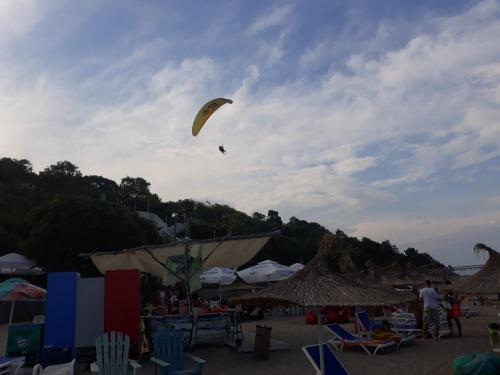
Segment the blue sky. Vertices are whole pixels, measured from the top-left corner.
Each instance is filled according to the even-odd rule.
[[[3,0],[0,4],[0,155],[31,160],[38,171],[59,160],[71,160],[86,174],[98,174],[119,180],[125,176],[142,176],[152,183],[151,188],[165,200],[188,198],[228,203],[248,213],[277,209],[285,220],[292,216],[319,222],[332,229],[340,228],[350,234],[395,242],[401,249],[412,246],[425,250],[447,264],[457,265],[483,262],[471,252],[476,241],[500,248],[500,42],[500,2],[493,0],[475,1],[276,1],[272,2],[226,1],[67,1]],[[197,109],[208,99],[223,96],[235,100],[217,112],[197,138],[191,136],[190,127]],[[229,150],[223,158],[216,147],[222,143]]]

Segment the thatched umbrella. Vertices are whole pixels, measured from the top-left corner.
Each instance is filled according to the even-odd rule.
[[[414,299],[414,295],[394,291],[373,282],[367,283],[358,278],[353,278],[335,272],[327,260],[329,254],[338,250],[338,245],[333,235],[327,233],[321,240],[318,253],[306,266],[291,277],[258,292],[238,298],[239,302],[246,304],[257,304],[282,305],[293,304],[304,306],[374,306],[387,305],[410,301]]]
[[[283,305],[294,304],[301,306],[323,307],[328,306],[372,306],[387,305],[414,300],[414,295],[394,291],[372,283],[368,283],[335,272],[328,262],[329,255],[338,251],[339,244],[333,235],[325,234],[320,242],[318,253],[306,266],[291,277],[256,293],[238,297],[236,300],[243,304]],[[323,372],[323,350],[320,321],[320,315],[318,311],[318,318],[320,353],[321,368]],[[346,257],[345,264],[349,263]]]
[[[491,294],[500,293],[500,253],[481,243],[479,243],[474,246],[474,252],[478,253],[485,252],[489,253],[489,259],[480,271],[466,279],[457,281],[445,288],[455,292],[466,294],[486,295]]]

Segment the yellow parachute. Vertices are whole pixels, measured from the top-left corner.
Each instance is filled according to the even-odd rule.
[[[192,136],[197,136],[200,131],[210,116],[219,108],[223,105],[227,103],[232,104],[233,102],[232,100],[224,98],[217,98],[212,100],[211,100],[202,106],[198,112],[193,122],[192,131]]]

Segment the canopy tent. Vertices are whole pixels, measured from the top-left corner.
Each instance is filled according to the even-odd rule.
[[[444,288],[452,291],[465,294],[486,295],[500,293],[500,253],[483,244],[480,243],[475,245],[474,250],[476,253],[483,252],[483,251],[488,253],[489,257],[486,263],[480,271],[475,274],[457,281]]]
[[[293,275],[295,271],[292,270],[288,267],[273,261],[269,260],[265,260],[255,265],[245,269],[237,272],[238,276],[242,278],[245,282],[250,283],[260,283],[267,282],[284,280],[288,278]]]
[[[302,269],[289,278],[255,293],[233,299],[243,304],[284,305],[292,304],[315,307],[330,306],[361,306],[386,305],[414,300],[416,296],[406,293],[400,293],[372,283],[363,283],[358,279],[350,278],[335,272],[328,263],[327,257],[334,252],[340,252],[339,246],[332,234],[327,233],[322,237],[317,255]],[[320,369],[324,375],[323,343],[320,316],[318,312],[318,320],[320,356]]]
[[[159,262],[165,263],[166,259],[173,256],[184,255],[185,249],[185,243],[175,243],[158,246],[146,246],[125,250],[118,252],[95,253],[81,254],[83,256],[89,256],[99,271],[104,274],[106,270],[127,269],[137,269],[141,271],[150,273],[157,277],[162,278],[166,269]],[[201,248],[204,269],[215,267],[222,267],[235,268],[244,265],[257,255],[275,233],[266,233],[268,234],[250,236],[232,237],[225,239],[221,244],[219,240],[193,240],[192,244],[199,244]]]
[[[202,273],[200,277],[201,283],[208,284],[229,285],[235,281],[236,275],[234,269],[217,267],[212,267]]]

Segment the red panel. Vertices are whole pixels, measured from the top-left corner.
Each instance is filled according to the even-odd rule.
[[[140,274],[138,270],[114,270],[105,272],[105,292],[104,315],[104,332],[114,331],[126,333],[130,337],[131,343],[131,356],[137,359],[139,344],[139,330],[140,308]]]

